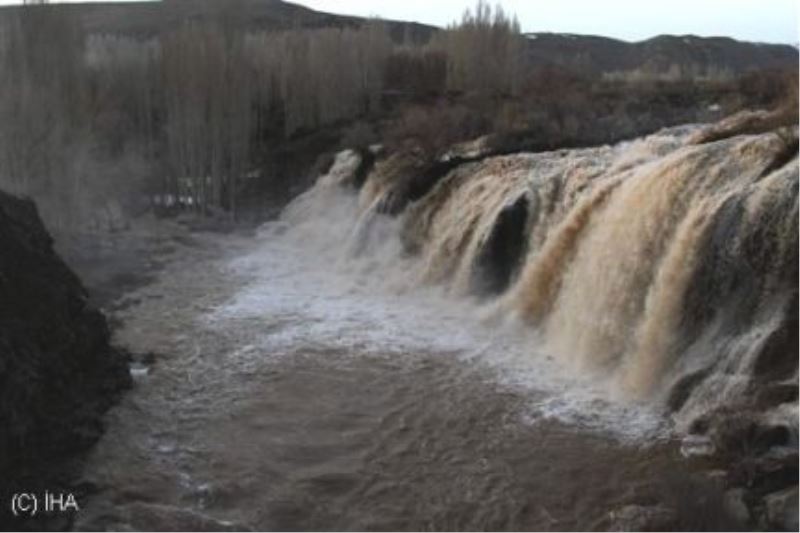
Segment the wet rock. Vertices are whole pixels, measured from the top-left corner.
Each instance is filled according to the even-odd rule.
[[[740,488],[732,489],[725,493],[724,498],[724,506],[729,515],[737,521],[744,524],[750,521],[750,512],[745,500],[746,493],[744,489]]]
[[[744,521],[732,511],[733,500],[729,504],[725,489],[728,485],[728,479],[717,479],[707,477],[683,476],[667,473],[662,480],[663,484],[657,501],[664,507],[674,512],[675,517],[670,529],[676,531],[738,531],[748,524]],[[742,498],[750,496],[743,491]],[[749,499],[744,501],[749,504]]]
[[[365,179],[360,191],[359,202],[364,209],[378,201],[376,208],[378,213],[390,215],[397,214],[404,209],[413,196],[420,197],[432,187],[441,175],[427,176],[425,169],[429,162],[425,156],[416,150],[408,150],[398,152],[376,163],[374,167]]]
[[[666,531],[674,528],[676,517],[674,511],[662,506],[653,506],[629,505],[617,510],[611,512],[609,516],[610,522],[609,531]]]
[[[681,450],[684,456],[712,456],[717,460],[722,461],[727,471],[726,483],[730,486],[746,488],[756,498],[797,484],[798,474],[798,452],[796,446],[791,445],[793,439],[791,430],[783,424],[774,424],[757,413],[715,411],[705,416],[702,426],[707,431],[707,435],[691,435],[684,440]],[[705,453],[691,453],[697,450]],[[693,445],[687,447],[687,441]]]
[[[709,373],[710,369],[702,369],[702,370],[691,373],[678,379],[675,384],[671,387],[667,401],[667,405],[671,411],[679,411],[687,401],[692,392],[702,381],[706,379]]]
[[[131,354],[131,360],[135,362],[139,363],[143,365],[152,365],[156,362],[157,356],[154,352],[145,352],[143,353]]]
[[[758,412],[738,411],[731,408],[709,412],[705,417],[704,425],[706,430],[706,436],[692,436],[699,440],[709,438],[716,453],[722,457],[732,461],[738,461],[742,459],[752,459],[772,453],[779,453],[772,450],[783,449],[791,440],[791,431],[784,425],[769,423],[763,420],[763,416]]]
[[[766,516],[770,526],[788,531],[798,531],[800,527],[798,523],[798,487],[795,486],[773,494],[769,495],[765,498],[766,510]]]
[[[104,316],[90,304],[85,290],[80,281],[53,250],[53,242],[43,225],[33,202],[17,198],[0,192],[0,428],[0,472],[4,491],[36,488],[31,484],[44,482],[66,461],[95,441],[102,432],[101,416],[130,382],[125,356],[109,346],[109,329]],[[0,522],[7,518],[0,513]]]
[[[713,441],[709,437],[702,435],[688,435],[682,440],[680,450],[681,454],[685,457],[706,456],[712,455],[715,451],[715,447]]]
[[[529,209],[529,201],[524,195],[501,210],[490,234],[476,258],[476,263],[473,273],[473,291],[479,294],[498,295],[507,289],[520,266],[526,248],[525,243],[525,230]]]
[[[748,110],[737,113],[726,118],[717,123],[703,129],[695,134],[688,140],[688,144],[702,144],[716,141],[738,135],[764,133],[785,125],[791,125],[794,121],[792,114],[786,112],[782,109],[772,111],[756,110]]]
[[[780,383],[767,385],[757,391],[755,402],[757,406],[765,408],[784,403],[798,402],[798,384],[788,384]]]
[[[759,353],[754,366],[754,374],[758,378],[756,391],[760,394],[767,384],[774,388],[768,381],[776,379],[781,380],[797,371],[798,362],[796,357],[790,356],[798,353],[798,301],[796,293],[786,307],[782,327],[777,328],[769,335]],[[763,406],[770,405],[767,401],[771,398],[762,396],[757,402]],[[788,399],[783,401],[797,401],[796,392],[793,398],[787,394]]]
[[[771,449],[766,453],[759,456],[752,461],[752,476],[749,484],[761,494],[765,494],[777,491],[793,485],[797,485],[799,472],[798,467],[798,452],[796,448],[780,446]]]
[[[726,487],[728,483],[728,472],[723,469],[715,469],[709,471],[705,473],[706,478],[712,483],[715,487],[722,488]]]

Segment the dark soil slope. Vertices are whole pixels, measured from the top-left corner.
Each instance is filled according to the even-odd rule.
[[[31,491],[48,489],[39,485],[55,474],[63,464],[96,440],[102,431],[101,416],[130,381],[125,357],[109,346],[109,330],[104,316],[88,304],[86,292],[80,281],[53,251],[52,240],[43,225],[33,203],[0,192],[0,477],[3,509],[0,513],[0,525],[8,524],[9,493],[22,490]]]

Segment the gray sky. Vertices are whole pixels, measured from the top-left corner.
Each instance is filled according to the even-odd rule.
[[[769,42],[798,43],[798,0],[501,0],[505,9],[518,15],[524,31],[544,31],[597,34],[629,40],[639,40],[662,34],[694,34],[704,36],[729,36],[744,40]],[[475,0],[291,0],[322,11],[405,20],[412,20],[442,26],[458,18],[466,8],[474,6]],[[0,3],[22,3],[14,0],[0,0]]]
[[[662,34],[694,34],[704,36],[729,36],[743,40],[794,43],[798,41],[798,6],[795,0],[502,0],[505,10],[517,13],[524,31],[544,31],[597,34],[629,40],[639,40]],[[443,26],[459,17],[467,7],[475,6],[473,0],[293,0],[297,3],[325,11],[404,20],[413,20]]]

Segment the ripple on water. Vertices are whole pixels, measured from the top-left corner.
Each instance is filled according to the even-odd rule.
[[[242,279],[242,286],[231,299],[203,318],[207,327],[229,329],[246,322],[257,329],[252,346],[261,350],[259,357],[269,354],[279,357],[298,353],[306,349],[328,349],[358,357],[392,357],[410,362],[425,357],[455,361],[490,373],[492,384],[528,396],[527,413],[520,419],[530,424],[545,420],[556,420],[587,429],[605,432],[625,440],[653,441],[669,437],[669,425],[660,412],[652,406],[627,404],[613,400],[601,379],[566,372],[545,355],[536,351],[537,337],[513,324],[487,324],[481,309],[470,300],[453,298],[432,287],[398,292],[362,282],[362,275],[353,276],[349,264],[322,269],[318,258],[286,239],[276,239],[270,233],[252,252],[229,263],[228,270]]]
[[[260,530],[557,530],[602,528],[609,510],[655,496],[661,474],[682,468],[673,449],[662,442],[663,421],[654,413],[609,401],[599,383],[563,375],[544,355],[535,353],[536,338],[505,326],[487,325],[474,305],[444,297],[435,291],[391,292],[360,284],[342,268],[323,272],[302,251],[280,241],[259,243],[251,252],[216,269],[190,263],[164,273],[155,289],[166,296],[161,300],[146,300],[127,317],[123,335],[133,350],[156,351],[156,343],[168,342],[171,349],[111,414],[108,431],[91,458],[86,476],[101,489],[80,518],[78,528],[140,529],[245,527]],[[207,306],[187,306],[202,288]]]

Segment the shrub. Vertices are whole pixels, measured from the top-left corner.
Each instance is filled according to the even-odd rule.
[[[466,105],[442,100],[432,106],[411,105],[404,108],[396,119],[391,122],[384,135],[389,150],[397,150],[412,144],[422,151],[430,160],[437,157],[454,144],[472,139],[490,130],[489,124],[484,117]]]

